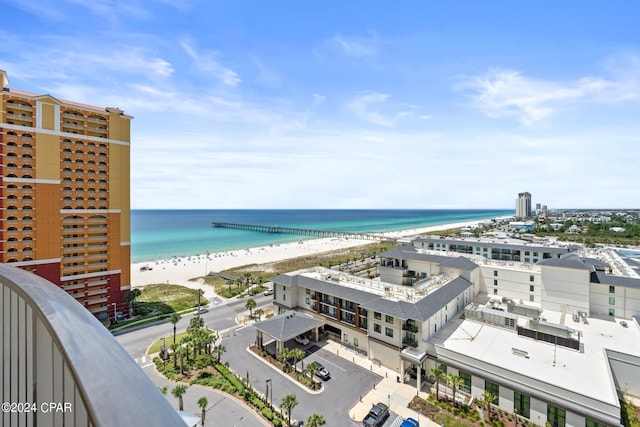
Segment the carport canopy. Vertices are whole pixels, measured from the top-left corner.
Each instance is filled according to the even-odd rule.
[[[313,329],[322,326],[324,322],[307,314],[293,311],[288,311],[284,313],[254,324],[255,328],[262,333],[271,337],[280,342],[284,342]]]

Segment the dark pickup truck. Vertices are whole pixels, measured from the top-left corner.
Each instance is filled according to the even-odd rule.
[[[386,404],[381,403],[377,403],[372,407],[367,415],[363,421],[363,426],[368,427],[379,427],[383,425],[386,419],[389,415],[389,410]]]

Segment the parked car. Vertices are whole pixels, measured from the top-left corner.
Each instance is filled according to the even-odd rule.
[[[273,295],[274,291],[273,292],[273,288],[270,288],[266,290],[265,289],[264,294],[265,296],[272,295]]]
[[[199,307],[196,312],[196,314],[201,314],[209,312],[207,311],[209,310],[205,307]]]
[[[302,345],[308,345],[309,343],[309,339],[303,336],[299,335],[300,336],[296,336],[295,339],[296,342]]]
[[[318,369],[317,373],[316,375],[320,378],[325,381],[329,379],[331,376],[330,372],[320,363],[319,362],[315,362]]]
[[[400,426],[401,427],[419,427],[419,425],[418,421],[412,418],[406,418],[402,423]]]
[[[368,427],[379,427],[383,425],[389,415],[389,410],[388,406],[384,404],[379,402],[372,406],[369,412],[363,421],[363,426]]]

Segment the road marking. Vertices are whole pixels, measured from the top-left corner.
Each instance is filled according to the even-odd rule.
[[[347,370],[342,368],[334,363],[320,356],[316,356],[320,359],[321,359],[327,363],[332,365],[341,370],[344,372],[347,372]]]
[[[153,363],[148,363],[144,365],[141,365],[142,370],[143,369],[145,368],[153,365]]]

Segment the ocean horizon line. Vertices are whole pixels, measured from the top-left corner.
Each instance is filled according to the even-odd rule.
[[[155,259],[167,259],[177,255],[184,256],[221,252],[250,247],[257,247],[302,240],[309,240],[311,236],[259,232],[255,231],[219,228],[212,228],[212,222],[223,222],[243,224],[278,226],[282,227],[362,233],[390,232],[415,229],[436,225],[483,220],[513,215],[513,210],[464,210],[460,209],[402,210],[377,210],[373,209],[361,210],[328,209],[318,210],[272,210],[254,209],[248,210],[171,209],[167,210],[131,210],[131,262],[142,262]]]

